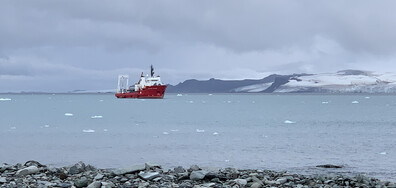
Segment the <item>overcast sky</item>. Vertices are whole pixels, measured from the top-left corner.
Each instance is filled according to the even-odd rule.
[[[226,79],[261,78],[273,73],[281,74],[334,72],[345,69],[355,69],[385,72],[396,72],[396,1],[332,0],[249,0],[245,1],[221,0],[177,1],[83,0],[24,0],[1,0],[0,5],[0,92],[17,91],[68,91],[78,89],[92,90],[116,88],[118,74],[129,74],[132,82],[136,82],[143,70],[147,74],[152,63],[165,83],[176,84],[190,78],[201,79],[217,78]]]

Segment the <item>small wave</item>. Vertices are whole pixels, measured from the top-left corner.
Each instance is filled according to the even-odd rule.
[[[205,130],[197,129],[196,128],[196,132],[200,133],[205,132]]]
[[[296,122],[288,120],[285,120],[284,123],[287,124],[292,124],[296,123]]]
[[[100,115],[94,115],[96,116],[91,116],[91,119],[100,119],[104,117]]]
[[[82,131],[82,132],[89,133],[94,133],[96,131],[92,129],[85,129],[83,130]]]
[[[11,101],[13,99],[7,98],[0,98],[0,101]]]
[[[72,116],[74,116],[74,114],[70,113],[66,113],[63,115],[71,117]]]

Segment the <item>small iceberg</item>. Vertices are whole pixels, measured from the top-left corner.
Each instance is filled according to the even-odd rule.
[[[207,95],[212,96],[214,94],[209,94]]]
[[[164,135],[168,135],[170,133],[166,132],[163,132]]]
[[[360,102],[356,101],[352,101],[352,104],[358,104]]]
[[[196,128],[196,132],[201,133],[205,132],[205,130],[197,129]]]
[[[107,129],[103,129],[104,132],[107,132],[109,130]]]
[[[96,116],[91,116],[91,119],[100,119],[104,117],[100,115],[94,115]]]
[[[286,124],[294,124],[295,122],[294,121],[286,120],[283,122]]]
[[[328,104],[330,102],[326,101],[323,101],[322,104]]]
[[[174,132],[178,132],[180,130],[176,129],[174,129],[170,131]]]
[[[184,95],[180,94],[177,94],[176,96],[180,96],[179,97]]]
[[[387,155],[387,152],[382,152],[378,154],[384,155]]]
[[[10,127],[10,129],[14,130],[18,128],[16,127],[12,126],[14,127]]]
[[[74,116],[72,113],[65,113],[64,115],[69,117]]]
[[[218,135],[219,133],[218,132],[214,132],[213,135]]]
[[[51,126],[49,125],[44,125],[45,128],[49,128]]]
[[[194,103],[194,101],[189,101],[189,103]]]
[[[13,99],[7,98],[0,98],[0,101],[11,101]]]
[[[100,100],[98,101],[103,102],[105,100]]]
[[[85,129],[87,130],[82,130],[82,132],[89,133],[94,133],[96,131],[92,129]]]
[[[367,96],[366,98],[365,96],[365,99],[369,99],[371,98]]]

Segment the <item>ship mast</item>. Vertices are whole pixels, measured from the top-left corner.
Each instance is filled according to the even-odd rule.
[[[151,67],[151,77],[154,77],[154,69],[152,64]]]

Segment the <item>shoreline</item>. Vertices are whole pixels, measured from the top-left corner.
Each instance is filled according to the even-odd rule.
[[[310,187],[396,187],[396,183],[388,181],[383,181],[375,178],[359,175],[352,177],[339,174],[315,175],[305,175],[290,173],[283,171],[279,172],[270,170],[253,169],[217,168],[201,168],[196,165],[186,168],[179,166],[172,169],[163,169],[160,165],[148,163],[115,169],[101,169],[79,162],[71,166],[63,167],[53,167],[44,165],[36,161],[28,161],[24,164],[14,164],[16,165],[2,164],[0,167],[0,187],[15,187],[19,186],[38,187],[82,187],[97,188],[101,187],[105,188],[116,187],[176,187],[192,188],[215,187],[251,187],[255,188],[264,187],[297,187],[301,188]],[[321,165],[322,168],[343,168],[338,166]]]

